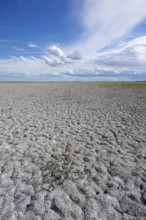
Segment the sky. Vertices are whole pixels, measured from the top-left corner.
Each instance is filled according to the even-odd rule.
[[[0,0],[0,80],[3,81],[141,81],[146,80],[146,0],[68,0]]]

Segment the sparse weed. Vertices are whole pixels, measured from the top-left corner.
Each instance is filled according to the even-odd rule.
[[[48,162],[45,166],[41,167],[41,169],[43,173],[44,178],[43,183],[46,184],[47,182],[49,189],[47,190],[51,190],[55,185],[62,185],[66,179],[67,180],[72,174],[76,174],[79,178],[80,175],[89,175],[91,171],[85,168],[84,167],[84,171],[80,171],[80,169],[74,169],[73,165],[74,159],[72,155],[71,154],[71,145],[69,144],[67,144],[64,151],[63,150],[62,155],[57,158],[54,158]]]

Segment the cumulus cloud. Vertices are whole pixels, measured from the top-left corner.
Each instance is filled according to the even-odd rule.
[[[65,58],[66,56],[66,55],[60,48],[55,45],[51,46],[50,46],[48,50],[49,53],[53,55],[57,56],[61,58]]]
[[[59,59],[55,57],[56,58],[51,58],[46,56],[42,57],[44,58],[44,60],[46,63],[47,64],[54,67],[59,66],[65,63]]]
[[[57,73],[58,76],[58,73],[54,71],[45,63],[44,59],[40,58],[32,57],[25,57],[22,56],[18,57],[13,57],[2,59],[0,59],[0,75],[2,75],[6,77],[9,75],[13,75],[28,76],[28,72],[30,77],[37,76],[41,77],[42,75],[47,74],[48,76],[53,75],[54,77]]]
[[[124,36],[137,24],[143,20],[146,16],[146,1],[144,0],[114,0],[75,0],[78,10],[78,15],[80,19],[83,31],[78,41],[75,42],[75,44],[70,46],[79,50],[84,53],[94,52],[92,51],[99,50],[108,45],[113,41],[119,38]]]
[[[22,56],[18,57],[11,57],[8,59],[0,59],[0,75],[7,75],[11,73],[13,75],[20,75],[30,77],[36,76],[41,77],[44,75],[47,77],[67,77],[71,80],[117,80],[146,79],[146,36],[144,37],[138,38],[131,41],[123,44],[116,49],[105,52],[99,52],[91,56],[85,56],[80,59],[76,59],[72,58],[72,62],[65,62],[64,58],[70,59],[69,54],[64,52],[60,49],[53,46],[53,51],[46,56],[45,55],[39,58],[33,56],[27,57]]]
[[[78,51],[74,51],[70,53],[67,53],[65,52],[61,49],[55,45],[48,47],[48,54],[45,56],[44,57],[45,62],[49,65],[52,66],[56,67],[57,66],[67,64],[71,64],[76,60],[82,59],[81,58],[81,57]]]
[[[114,42],[114,41],[124,37],[133,27],[146,18],[146,1],[144,0],[88,0],[74,0],[78,9],[77,12],[79,19],[78,20],[82,30],[77,40],[75,39],[74,43],[70,43],[64,47],[53,45],[48,48],[46,53],[39,58],[34,56],[26,57],[22,56],[18,57],[11,57],[8,59],[0,59],[0,74],[16,74],[30,76],[40,76],[44,75],[48,76],[68,77],[71,79],[90,79],[94,80],[98,79],[101,80],[120,79],[122,80],[136,78],[141,78],[146,79],[146,36],[141,37],[114,47],[116,49],[109,49],[104,52],[101,50]],[[33,43],[29,43],[27,47],[36,48],[39,46]],[[13,47],[14,49],[19,50],[19,48]]]
[[[78,60],[82,59],[81,54],[80,55],[79,51],[75,51],[67,55],[67,57],[73,60]]]
[[[60,48],[55,45],[54,45],[50,47],[49,46],[48,52],[50,53],[48,54],[53,56],[52,58],[52,62],[54,61],[55,66],[57,61],[58,63],[58,65],[60,61],[60,65],[64,64],[65,63],[70,63],[72,62],[71,59],[68,58],[67,54],[60,49]]]

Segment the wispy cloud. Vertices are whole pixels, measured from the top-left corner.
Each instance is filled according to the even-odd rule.
[[[131,41],[123,44],[117,49],[111,50],[107,52],[100,52],[93,55],[95,56],[85,56],[80,59],[74,59],[69,62],[64,61],[65,58],[70,59],[68,54],[59,48],[55,46],[48,50],[48,54],[46,57],[45,55],[39,58],[33,56],[29,57],[19,56],[21,57],[13,57],[6,59],[0,60],[0,74],[5,74],[6,77],[10,73],[24,76],[30,78],[36,76],[41,78],[42,74],[48,77],[61,77],[65,79],[66,77],[70,80],[93,80],[129,80],[141,78],[146,80],[146,36],[144,37],[138,38]]]
[[[28,43],[27,46],[30,48],[37,48],[40,47],[36,44],[32,43]]]
[[[15,46],[12,46],[12,48],[18,51],[24,51],[25,49],[24,48],[20,48]]]
[[[134,40],[124,44],[119,48],[111,51],[97,54],[97,56],[95,60],[96,63],[99,64],[101,63],[102,65],[104,64],[109,66],[121,68],[121,69],[130,68],[136,69],[140,71],[146,71],[146,37],[143,37],[135,39]]]
[[[137,24],[143,20],[146,16],[146,0],[122,0],[124,1],[118,0],[89,0],[75,0],[75,2],[78,7],[78,15],[80,18],[80,24],[83,29],[82,33],[78,40],[74,44],[70,46],[79,50],[84,53],[94,52],[92,51],[99,50],[108,45],[113,41],[124,36]]]
[[[31,77],[35,76],[40,77],[44,75],[48,77],[60,77],[65,78],[67,77],[71,80],[77,79],[87,80],[85,79],[100,80],[116,80],[118,79],[125,80],[141,78],[146,79],[146,36],[140,37],[125,43],[114,46],[114,50],[107,47],[112,44],[115,40],[124,39],[127,33],[131,31],[133,27],[146,18],[146,0],[90,0],[74,0],[77,7],[78,20],[82,30],[80,36],[71,43],[66,44],[66,47],[53,45],[48,48],[43,49],[35,43],[31,42],[26,45],[30,48],[32,48],[32,52],[30,56],[26,55],[28,53],[22,53],[23,56],[16,57],[12,57],[8,59],[0,59],[0,73],[6,76],[10,74],[14,75],[16,74],[21,76]],[[23,48],[13,46],[13,49],[23,52]],[[41,51],[41,55],[35,56],[36,51]],[[109,48],[103,52],[102,49],[106,47]],[[35,50],[35,48],[39,48],[39,50]]]

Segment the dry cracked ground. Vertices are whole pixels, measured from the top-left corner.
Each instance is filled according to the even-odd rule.
[[[0,83],[0,220],[7,220],[115,220],[146,220],[146,84],[124,84],[68,83]]]

